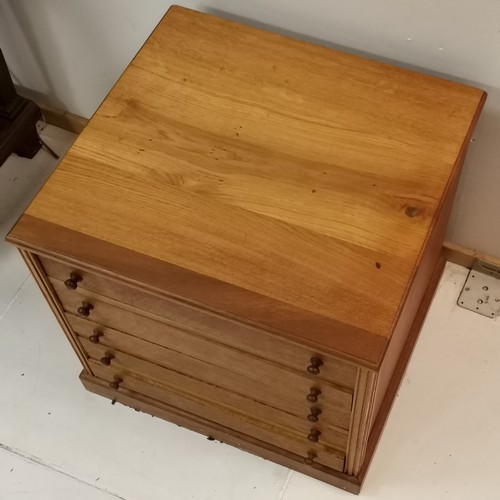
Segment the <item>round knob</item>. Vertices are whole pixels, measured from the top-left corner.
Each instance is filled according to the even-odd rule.
[[[319,408],[313,407],[311,410],[310,414],[307,416],[307,420],[314,423],[317,422],[318,422],[319,418],[318,418],[321,413],[321,411]]]
[[[111,360],[115,358],[115,357],[113,354],[109,353],[105,353],[105,354],[100,360],[101,364],[108,366],[111,364]]]
[[[82,306],[78,307],[77,312],[78,314],[82,316],[87,317],[89,316],[91,310],[95,307],[91,304],[85,301],[82,301]]]
[[[120,386],[120,385],[123,381],[123,379],[121,377],[115,376],[113,381],[109,383],[109,387],[115,390],[118,390]]]
[[[82,281],[82,277],[78,274],[74,272],[71,272],[69,278],[64,281],[66,288],[73,290],[77,289],[78,285],[79,282]]]
[[[305,459],[304,457],[304,463],[308,465],[314,465],[314,460],[317,456],[315,452],[314,451],[310,451],[309,450],[308,455]]]
[[[323,365],[323,361],[320,359],[314,357],[310,359],[310,363],[311,363],[307,368],[308,373],[315,375],[317,375],[321,372],[319,368]]]
[[[307,401],[314,403],[316,403],[318,400],[318,396],[321,395],[321,391],[319,389],[315,388],[311,388],[310,391],[310,392],[307,396]]]
[[[89,337],[90,342],[97,344],[100,342],[100,337],[104,336],[103,335],[103,333],[96,328],[93,330],[93,334],[90,336]]]
[[[319,441],[319,437],[321,434],[322,433],[315,429],[311,429],[311,431],[308,435],[307,437],[309,441],[315,443]]]

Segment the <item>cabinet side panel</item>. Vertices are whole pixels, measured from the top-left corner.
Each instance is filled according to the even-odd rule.
[[[62,306],[59,301],[56,294],[53,289],[37,256],[36,255],[21,248],[18,249],[20,253],[36,282],[48,303],[65,334],[69,342],[73,348],[84,368],[88,373],[92,374],[92,372],[86,356],[77,336],[73,331],[64,314]]]
[[[384,395],[382,402],[377,415],[373,415],[371,427],[365,447],[365,456],[360,470],[357,477],[361,485],[366,474],[380,437],[396,394],[403,376],[419,333],[429,307],[432,301],[433,296],[446,261],[442,254],[438,259],[430,282],[429,283],[412,326]]]
[[[432,279],[435,268],[442,251],[442,247],[447,225],[451,211],[456,190],[458,183],[462,160],[460,160],[460,164],[449,186],[436,221],[429,237],[404,305],[395,328],[387,351],[380,369],[378,378],[373,416],[377,416],[394,371],[404,347],[409,333],[427,288]]]

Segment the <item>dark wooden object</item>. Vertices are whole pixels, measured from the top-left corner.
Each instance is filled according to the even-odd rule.
[[[0,165],[2,165],[13,152],[20,156],[32,159],[41,147],[41,143],[36,128],[37,121],[42,118],[40,108],[32,101],[18,95],[16,91],[9,73],[3,54],[0,49]]]

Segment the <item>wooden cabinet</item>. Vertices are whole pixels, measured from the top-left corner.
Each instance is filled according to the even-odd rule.
[[[441,246],[463,158],[486,94],[478,89],[287,38],[186,9],[173,6],[129,66],[63,160],[7,237],[21,252],[82,363],[81,380],[87,389],[227,442],[353,492],[358,492],[442,269]]]

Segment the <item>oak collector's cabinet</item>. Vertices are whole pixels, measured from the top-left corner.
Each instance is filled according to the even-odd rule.
[[[442,269],[441,247],[463,159],[485,97],[481,90],[285,37],[179,7],[172,7],[120,78],[75,143],[7,237],[17,245],[82,364],[81,382],[91,391],[219,439],[352,492],[358,492]]]

